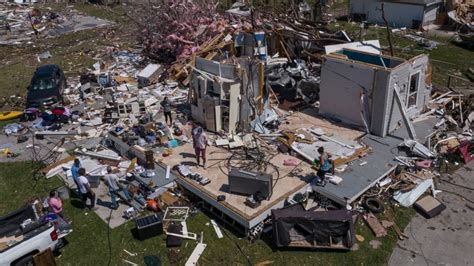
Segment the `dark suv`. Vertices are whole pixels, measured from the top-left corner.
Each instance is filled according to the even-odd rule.
[[[58,65],[54,64],[49,64],[38,67],[35,72],[28,87],[27,102],[27,107],[35,107],[37,108],[48,107],[56,103],[64,101],[62,97],[64,90],[67,86],[66,80],[63,72]]]

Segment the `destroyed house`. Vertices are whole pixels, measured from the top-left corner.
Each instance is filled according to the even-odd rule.
[[[420,55],[409,60],[348,49],[342,49],[327,55],[322,65],[320,93],[320,114],[359,127],[372,134],[384,137],[404,124],[413,137],[414,133],[410,119],[422,112],[429,99],[431,89],[428,59],[427,55]]]
[[[252,120],[263,112],[264,106],[268,104],[266,94],[264,88],[264,67],[263,62],[257,61],[253,61],[245,57],[240,57],[233,63],[227,63],[200,58],[196,58],[196,65],[193,70],[190,85],[190,95],[191,111],[193,119],[203,125],[207,130],[215,132],[223,131],[233,133],[244,130],[249,130],[251,125]]]
[[[359,18],[370,23],[385,25],[385,22],[382,15],[382,5],[384,5],[384,10],[385,16],[390,27],[404,27],[418,29],[426,27],[434,23],[443,5],[443,1],[439,0],[350,0],[350,13],[352,17]]]

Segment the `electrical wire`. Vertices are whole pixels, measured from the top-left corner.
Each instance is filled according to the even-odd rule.
[[[224,229],[225,230],[222,230],[227,237],[231,240],[232,240],[234,244],[242,255],[246,259],[247,263],[248,266],[252,266],[253,264],[250,258],[250,256],[246,255],[240,246],[235,239],[232,238],[227,232],[226,224],[225,222],[223,223]]]
[[[111,208],[110,210],[109,217],[107,225],[107,231],[108,247],[109,257],[107,266],[111,264],[112,256],[112,246],[110,238],[110,224],[112,213],[114,209]]]
[[[456,192],[450,191],[443,189],[442,188],[442,192],[444,192],[452,194],[462,198],[463,199],[473,204],[474,204],[474,201],[469,199],[465,196],[463,196],[463,195]]]
[[[474,188],[469,187],[454,183],[450,181],[445,179],[440,178],[438,179],[449,184],[459,187],[470,190],[474,190]]]

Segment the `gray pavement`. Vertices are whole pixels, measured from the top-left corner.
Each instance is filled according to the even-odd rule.
[[[455,192],[461,195],[465,198],[446,192],[439,193],[437,198],[448,207],[438,216],[431,219],[426,219],[417,213],[405,230],[405,234],[409,235],[409,239],[403,241],[399,241],[389,261],[389,265],[452,265],[456,266],[461,265],[474,265],[474,194],[473,190],[468,188],[474,188],[474,161],[472,161],[452,175],[443,175],[441,178],[458,185],[451,184],[441,180],[435,184],[438,190]],[[460,187],[459,185],[467,187],[467,188]]]

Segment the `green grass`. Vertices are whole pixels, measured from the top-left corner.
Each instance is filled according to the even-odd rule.
[[[429,55],[433,69],[433,83],[438,85],[447,86],[448,76],[453,74],[460,73],[462,78],[468,78],[468,69],[474,67],[474,61],[470,58],[474,58],[474,51],[465,48],[458,45],[450,38],[439,36],[428,37],[441,43],[437,48],[430,51],[424,49],[414,42],[402,36],[403,33],[392,33],[392,41],[394,48],[394,52],[395,56],[407,59],[420,54],[424,53]],[[385,27],[371,27],[367,30],[363,30],[362,39],[367,40],[378,39],[385,49],[385,53],[389,55],[389,44]],[[352,23],[339,21],[335,24],[329,25],[332,30],[342,30],[352,34],[358,41],[360,29],[359,23]]]
[[[32,176],[33,170],[38,169],[39,165],[28,162],[16,162],[12,163],[0,163],[0,216],[27,204],[28,200],[35,196],[41,196],[48,195],[50,190],[58,187],[62,185],[62,183],[58,178],[42,179],[37,182],[33,180]]]
[[[124,6],[106,7],[84,4],[77,4],[73,7],[87,15],[96,16],[116,23],[105,28],[92,29],[69,33],[53,38],[42,38],[35,41],[33,45],[7,46],[0,46],[0,95],[3,97],[16,94],[14,95],[26,96],[27,88],[34,70],[40,65],[53,63],[59,65],[63,70],[67,76],[77,77],[80,72],[86,68],[90,68],[95,61],[93,58],[97,53],[103,53],[106,46],[118,46],[122,48],[130,47],[134,39],[127,36],[135,32],[129,29],[135,25],[128,22],[125,16],[122,16],[124,10]],[[45,11],[50,9],[57,12],[64,12],[67,6],[64,4],[49,4],[47,5],[39,5],[40,9]],[[115,31],[117,36],[124,37],[117,39],[105,39],[103,34],[109,31]],[[51,52],[52,58],[49,59],[43,59],[38,63],[37,55],[47,51]],[[13,107],[8,106],[0,109],[0,110],[23,109],[23,106]]]
[[[223,239],[218,239],[211,224],[207,225],[211,218],[201,213],[189,217],[187,221],[189,231],[196,233],[203,232],[207,247],[200,260],[200,265],[246,265],[246,260],[236,247],[234,241],[240,246],[245,254],[250,257],[253,264],[265,261],[273,261],[275,265],[381,265],[386,264],[397,241],[396,235],[393,230],[389,230],[389,236],[377,239],[382,242],[382,246],[376,250],[372,249],[368,243],[375,238],[369,228],[359,219],[356,228],[358,234],[364,236],[365,241],[358,243],[359,247],[358,251],[344,252],[312,251],[302,250],[280,250],[275,248],[270,237],[266,236],[254,243],[250,243],[244,238],[228,230]],[[56,258],[59,265],[106,265],[109,259],[108,238],[108,227],[94,212],[87,215],[81,210],[75,207],[74,200],[67,200],[64,207],[65,215],[73,221],[73,232],[66,237],[68,244],[61,251],[61,255]],[[183,265],[196,245],[195,241],[188,240],[184,241],[183,246],[171,255],[170,250],[166,248],[163,236],[158,236],[141,242],[133,238],[131,231],[134,227],[134,222],[129,222],[110,231],[112,265],[123,265],[122,258],[143,265],[143,257],[147,255],[154,255],[159,257],[165,266],[170,264],[169,256],[177,260],[172,264]],[[28,162],[0,163],[0,216],[23,206],[32,196],[46,196],[51,189],[61,186],[62,182],[58,178],[54,177],[48,180],[40,179],[37,183],[31,179],[32,164]],[[399,226],[405,227],[414,213],[413,209],[397,208],[392,211]],[[135,257],[129,257],[122,249],[139,254]]]

